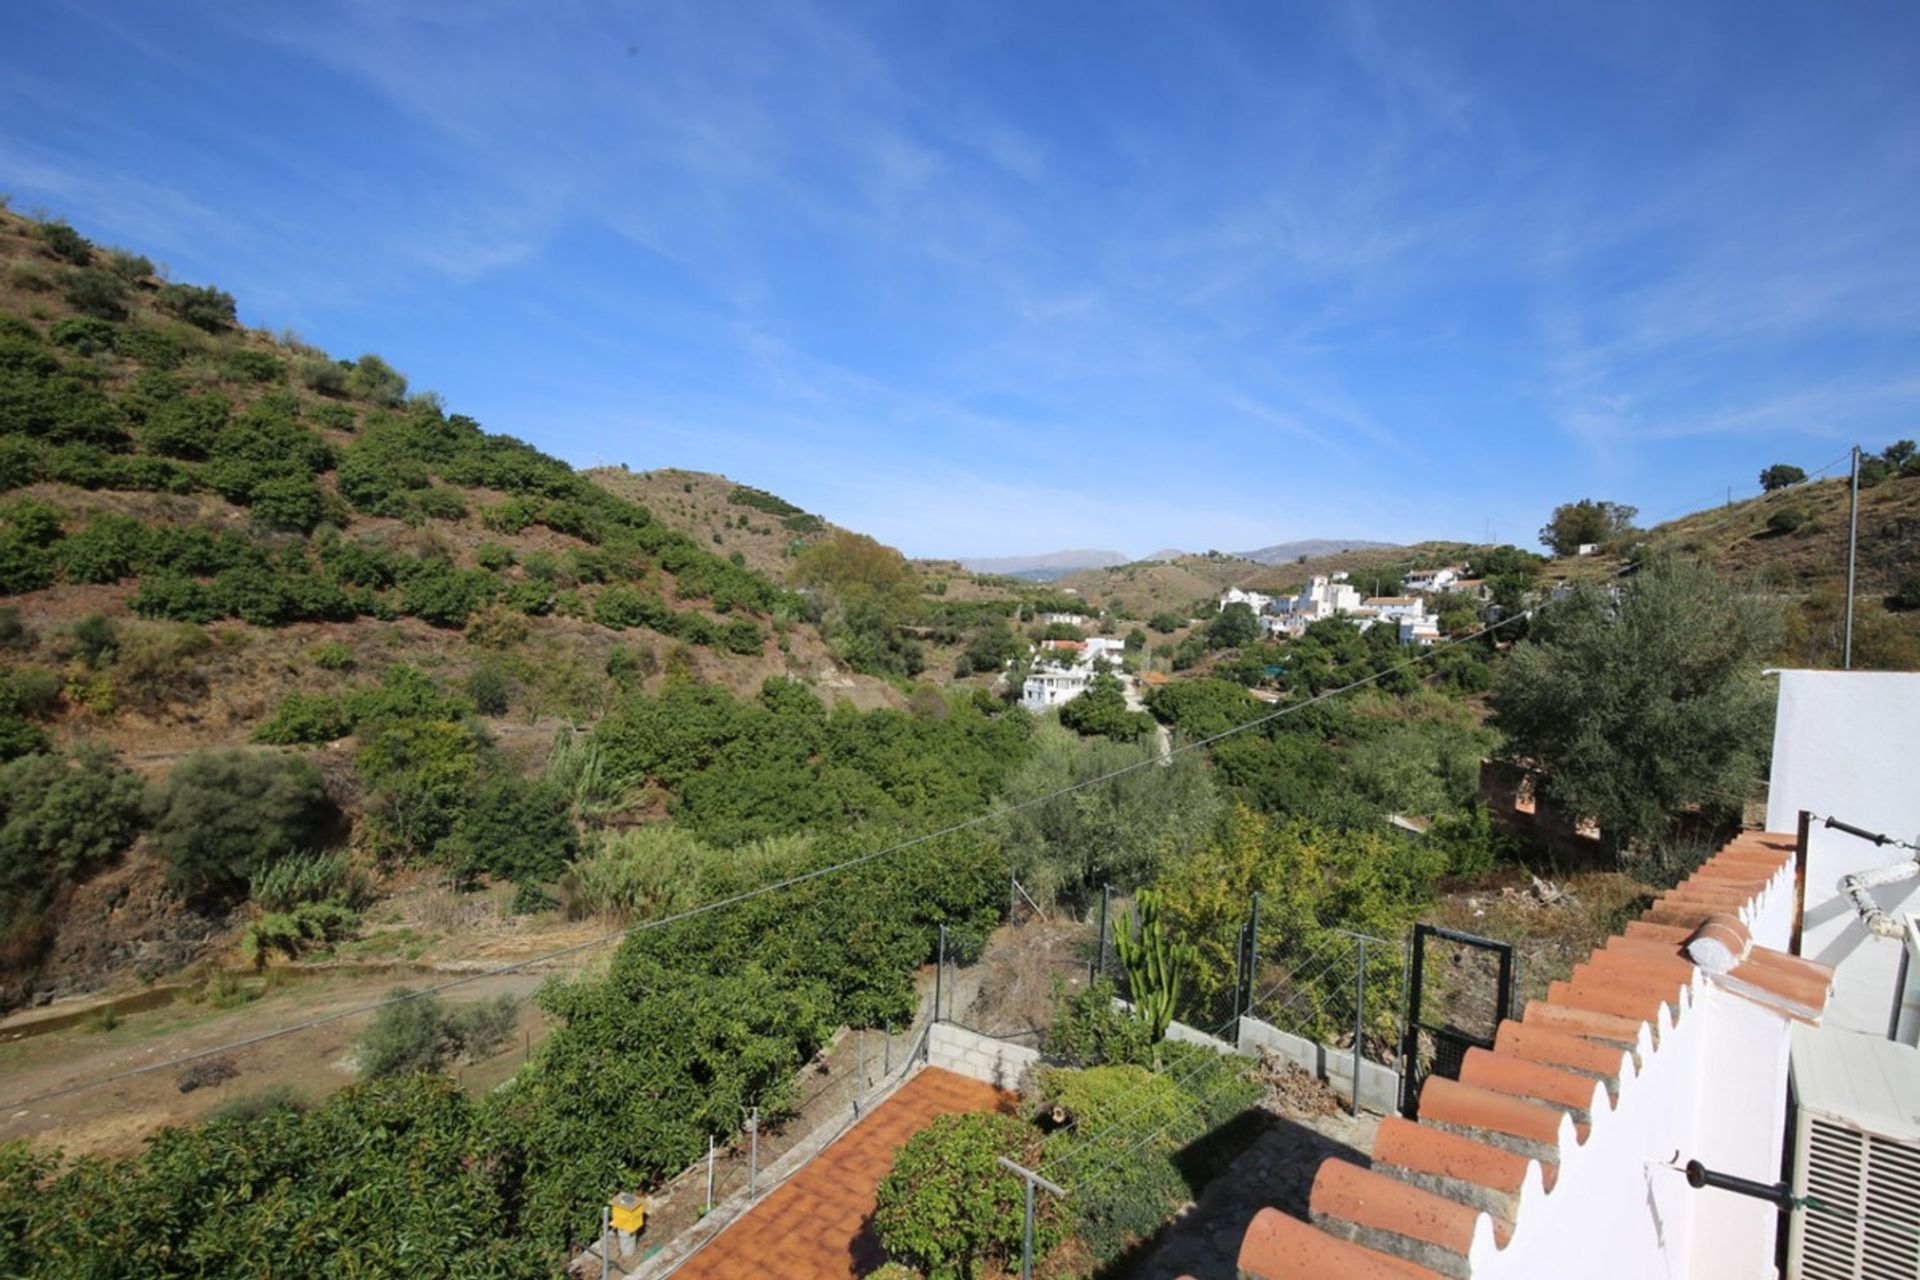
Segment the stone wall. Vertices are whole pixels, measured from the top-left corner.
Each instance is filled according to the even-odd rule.
[[[936,1022],[928,1029],[928,1064],[1009,1090],[1016,1089],[1024,1072],[1041,1058],[1038,1050],[979,1034],[948,1022]]]

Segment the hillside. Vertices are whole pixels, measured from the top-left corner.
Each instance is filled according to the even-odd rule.
[[[0,210],[0,757],[1,762],[46,748],[111,747],[138,778],[160,780],[196,750],[304,745],[355,846],[379,847],[376,828],[413,785],[404,759],[384,782],[366,762],[366,733],[401,700],[420,713],[472,723],[471,778],[527,773],[566,727],[591,724],[622,699],[659,690],[677,675],[745,695],[773,676],[796,676],[860,707],[904,704],[901,693],[836,661],[763,550],[770,516],[757,507],[719,543],[689,535],[558,461],[417,394],[378,355],[340,361],[296,339],[238,327],[230,295],[166,281],[140,256],[89,244],[74,231]],[[156,905],[107,946],[45,948],[56,918],[0,910],[0,1005],[26,974],[45,991],[86,987],[139,950],[187,959],[220,928],[160,905],[158,871],[134,846],[133,885],[98,901],[82,886],[69,909],[110,911],[131,899]]]
[[[1160,611],[1183,611],[1234,586],[1273,594],[1303,585],[1308,576],[1338,572],[1395,574],[1406,569],[1442,564],[1461,557],[1469,548],[1464,544],[1431,542],[1408,546],[1379,545],[1349,549],[1273,565],[1221,554],[1183,557],[1172,561],[1148,561],[1070,575],[1053,584],[1058,589],[1072,589],[1095,605],[1144,617]]]
[[[1357,539],[1337,539],[1313,538],[1283,542],[1254,550],[1235,553],[1241,558],[1265,565],[1278,565],[1323,558],[1350,551],[1387,550],[1395,549],[1396,544]]]
[[[617,496],[646,506],[656,519],[718,553],[776,581],[784,581],[797,551],[840,527],[769,492],[716,474],[670,468],[635,473],[624,466],[589,469],[583,474]]]

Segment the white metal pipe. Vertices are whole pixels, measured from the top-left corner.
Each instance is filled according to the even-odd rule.
[[[1872,889],[1905,881],[1920,875],[1920,861],[1909,859],[1903,862],[1866,870],[1843,877],[1838,883],[1837,889],[1850,899],[1870,935],[1905,941],[1906,932],[1903,924],[1891,916],[1876,903],[1870,894]]]

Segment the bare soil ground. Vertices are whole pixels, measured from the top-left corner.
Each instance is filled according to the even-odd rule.
[[[26,1105],[5,1106],[375,1003],[403,984],[417,989],[464,977],[474,978],[441,997],[453,1005],[509,995],[523,1000],[552,976],[588,971],[606,960],[612,946],[591,946],[570,956],[504,975],[489,972],[560,948],[603,940],[613,927],[599,920],[569,922],[553,913],[515,917],[501,910],[509,890],[455,894],[430,877],[417,877],[368,912],[361,936],[305,963],[275,967],[262,976],[224,967],[233,957],[216,947],[213,961],[161,979],[150,987],[128,978],[97,993],[62,1000],[0,1020],[0,1138],[24,1137],[78,1154],[133,1152],[157,1127],[199,1119],[223,1103],[280,1085],[315,1100],[357,1079],[351,1050],[373,1015],[361,1013],[224,1054],[238,1074],[216,1085],[181,1093],[177,1069],[158,1070]],[[490,1058],[457,1066],[456,1075],[476,1093],[506,1080],[547,1033],[546,1019],[530,1004],[523,1004],[514,1034]]]

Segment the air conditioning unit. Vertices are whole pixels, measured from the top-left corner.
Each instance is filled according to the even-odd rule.
[[[1854,1031],[1796,1025],[1792,1032],[1791,1063],[1795,1115],[1791,1186],[1795,1197],[1815,1197],[1823,1207],[1797,1208],[1790,1217],[1787,1280],[1920,1280],[1920,1049]]]

